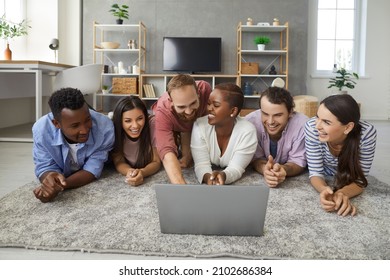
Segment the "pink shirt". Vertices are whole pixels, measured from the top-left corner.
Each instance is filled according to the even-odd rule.
[[[152,107],[153,112],[156,120],[155,130],[156,146],[160,157],[162,160],[167,152],[172,152],[177,155],[177,148],[174,135],[175,132],[190,132],[194,122],[186,122],[178,119],[172,108],[172,103],[167,92],[165,92]],[[198,92],[200,105],[197,112],[197,118],[207,114],[207,104],[209,96],[212,90],[210,84],[205,81],[196,81]]]
[[[277,143],[277,154],[274,160],[278,163],[283,164],[290,162],[294,163],[302,167],[306,167],[307,163],[305,153],[305,139],[304,130],[305,124],[309,117],[301,113],[295,112],[289,120],[288,123],[282,133],[281,137]],[[270,140],[269,135],[263,125],[261,114],[261,110],[256,110],[247,115],[245,119],[251,122],[256,127],[258,142],[258,146],[253,159],[267,159],[270,154]]]

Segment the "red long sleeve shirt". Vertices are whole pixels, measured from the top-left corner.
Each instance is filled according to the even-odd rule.
[[[175,143],[174,132],[188,132],[192,130],[193,122],[186,122],[179,120],[174,112],[173,113],[172,103],[167,92],[165,92],[152,107],[153,112],[155,116],[155,130],[156,146],[160,157],[162,160],[167,152],[172,152],[178,155],[177,147]],[[209,83],[201,80],[196,82],[198,90],[199,101],[200,105],[197,111],[197,118],[207,114],[207,104],[209,96],[212,90]]]

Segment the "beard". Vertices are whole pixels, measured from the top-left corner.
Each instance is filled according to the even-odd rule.
[[[194,122],[196,120],[197,116],[197,110],[194,110],[192,114],[190,115],[188,115],[184,113],[179,114],[172,108],[173,111],[176,116],[180,121],[187,122]]]

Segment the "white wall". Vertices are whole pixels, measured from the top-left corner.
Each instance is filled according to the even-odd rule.
[[[27,38],[27,53],[25,59],[46,61],[51,62],[55,62],[55,56],[54,51],[49,48],[50,41],[54,38],[58,38],[60,43],[58,53],[58,62],[71,65],[80,65],[81,57],[81,7],[80,0],[27,0],[27,17],[32,28],[29,31]]]
[[[51,62],[54,62],[54,52],[49,49],[49,44],[52,38],[58,38],[58,5],[57,1],[49,0],[27,0],[27,18],[30,26],[29,33],[27,37],[27,48],[26,59],[31,60],[39,60]]]
[[[385,120],[390,119],[390,54],[389,50],[390,42],[390,32],[386,29],[389,25],[388,20],[388,13],[390,10],[390,1],[386,0],[369,0],[367,3],[367,32],[366,36],[367,40],[366,49],[366,75],[360,78],[357,82],[355,89],[348,91],[357,101],[361,103],[362,118],[369,120]],[[312,42],[315,42],[314,29],[316,25],[310,14],[312,7],[309,7],[309,26],[308,65],[307,88],[307,94],[316,96],[321,100],[331,93],[331,89],[327,88],[329,82],[329,78],[315,78],[311,77],[311,70],[315,60],[313,46]],[[309,1],[310,6],[313,1]]]
[[[59,40],[60,44],[59,55],[59,63],[67,64],[76,66],[81,65],[81,40],[82,36],[81,31],[82,20],[81,9],[81,0],[58,0],[58,8],[59,12],[58,16],[59,28]]]

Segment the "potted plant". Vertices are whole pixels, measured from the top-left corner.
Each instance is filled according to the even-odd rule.
[[[116,22],[118,24],[122,24],[123,22],[123,18],[128,19],[129,14],[128,11],[129,6],[127,5],[123,5],[113,4],[110,9],[109,12],[111,12],[113,16],[117,17]]]
[[[359,78],[358,74],[353,72],[351,73],[346,70],[347,69],[341,68],[340,69],[336,71],[336,77],[330,79],[328,88],[336,87],[340,93],[347,93],[347,91],[342,89],[347,88],[352,89],[354,88],[356,83],[352,78],[359,79]]]
[[[12,60],[12,52],[9,47],[9,40],[15,37],[19,37],[28,34],[28,28],[32,28],[31,27],[27,25],[26,21],[24,20],[18,23],[14,23],[10,21],[9,21],[5,18],[4,14],[0,19],[0,38],[4,39],[6,41],[7,47],[5,51],[5,59],[8,60]]]
[[[102,93],[104,94],[108,94],[109,92],[109,87],[106,85],[102,85]]]
[[[265,49],[265,45],[269,44],[271,41],[269,37],[267,36],[256,36],[254,39],[254,43],[258,46],[258,50],[263,50]]]

